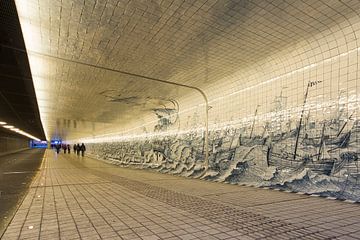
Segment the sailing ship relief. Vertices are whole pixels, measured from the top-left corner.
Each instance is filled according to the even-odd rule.
[[[97,158],[104,159],[118,165],[154,169],[164,173],[173,174],[222,182],[242,183],[260,186],[274,187],[286,190],[304,192],[360,201],[359,166],[360,148],[360,123],[356,117],[358,108],[351,109],[341,99],[341,91],[338,100],[328,108],[327,114],[322,114],[319,118],[316,104],[308,99],[313,89],[320,85],[322,81],[310,81],[306,87],[302,105],[294,110],[287,106],[287,98],[284,93],[285,88],[282,88],[279,95],[275,97],[272,110],[264,120],[260,113],[261,106],[257,105],[252,117],[244,124],[215,127],[209,134],[209,168],[205,168],[204,159],[204,133],[196,130],[177,135],[163,136],[156,138],[108,143],[90,144],[89,148]],[[325,111],[324,105],[319,108]]]
[[[307,106],[308,95],[311,88],[322,82],[309,82],[304,97],[304,101],[300,113],[299,119],[295,121],[280,114],[285,114],[286,100],[281,91],[280,96],[276,97],[274,102],[275,106],[274,113],[281,113],[276,116],[276,121],[263,123],[264,130],[261,135],[253,136],[254,126],[249,127],[251,134],[247,137],[243,136],[241,143],[237,150],[236,166],[224,180],[232,182],[243,182],[255,185],[275,187],[295,191],[301,191],[311,193],[318,193],[323,195],[355,200],[360,200],[360,187],[358,183],[359,175],[359,144],[360,128],[359,121],[354,118],[355,110],[346,116],[344,109],[337,109],[335,118],[330,120],[324,119],[320,121],[313,119],[311,115],[312,108]],[[244,151],[248,151],[247,155],[240,155]]]

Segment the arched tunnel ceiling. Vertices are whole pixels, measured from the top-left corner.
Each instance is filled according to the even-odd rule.
[[[104,67],[195,86],[206,90],[207,86],[217,84],[225,77],[239,72],[239,85],[246,83],[240,75],[250,69],[254,71],[261,71],[264,60],[320,33],[327,31],[332,27],[359,13],[360,2],[347,0],[313,1],[306,0],[272,1],[259,0],[245,1],[176,1],[137,0],[131,1],[105,0],[89,1],[15,0],[17,7],[28,53],[42,121],[48,138],[55,137],[74,139],[99,134],[110,129],[125,126],[135,119],[147,114],[158,106],[171,105],[173,100],[194,93],[186,89],[151,82],[147,80],[116,73],[103,69]],[[80,63],[96,65],[98,67],[88,66]]]

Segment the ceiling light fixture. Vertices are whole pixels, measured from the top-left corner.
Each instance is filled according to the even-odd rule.
[[[8,123],[1,121],[0,120],[0,125],[6,125]]]
[[[38,138],[37,138],[30,134],[25,132],[25,131],[22,130],[11,125],[7,125],[3,125],[6,124],[5,122],[0,122],[0,124],[5,126],[3,126],[3,127],[10,130],[22,135],[37,141],[42,141]],[[5,123],[3,124],[1,123]]]

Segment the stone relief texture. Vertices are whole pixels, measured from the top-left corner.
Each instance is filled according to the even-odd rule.
[[[264,187],[279,188],[285,190],[298,192],[313,193],[336,198],[360,201],[359,162],[360,121],[355,117],[358,113],[358,108],[353,106],[359,101],[343,103],[340,99],[331,103],[328,107],[321,105],[325,109],[330,111],[321,118],[312,116],[313,109],[320,107],[308,100],[309,91],[320,82],[309,82],[305,92],[303,105],[296,108],[297,114],[291,114],[284,110],[286,98],[281,94],[275,98],[270,117],[261,116],[257,109],[252,117],[236,124],[213,126],[209,133],[209,168],[204,161],[204,131],[195,128],[178,134],[154,134],[150,137],[101,143],[88,143],[89,153],[99,159],[121,166],[155,170],[164,173],[173,174],[182,176],[235,184],[246,184]],[[155,131],[162,128],[158,126],[163,122],[168,123],[163,119],[159,119],[159,123],[155,127]]]

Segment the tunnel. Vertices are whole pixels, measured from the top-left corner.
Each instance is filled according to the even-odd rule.
[[[360,239],[360,162],[360,68],[360,1],[353,0],[61,0],[0,0],[0,239],[7,239],[314,239]]]

